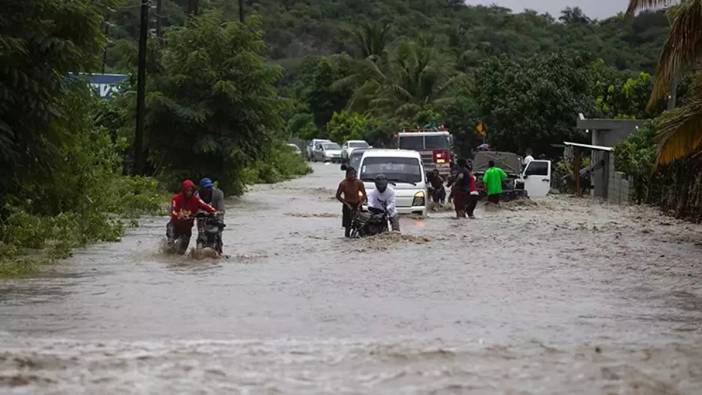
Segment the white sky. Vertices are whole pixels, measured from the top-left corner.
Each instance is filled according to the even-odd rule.
[[[569,6],[572,7],[578,6],[584,11],[587,16],[597,19],[603,19],[615,15],[619,12],[624,12],[628,6],[629,0],[465,0],[466,4],[471,5],[490,5],[494,4],[511,9],[515,12],[520,12],[527,8],[537,11],[541,13],[546,12],[557,18],[560,16],[560,11]]]

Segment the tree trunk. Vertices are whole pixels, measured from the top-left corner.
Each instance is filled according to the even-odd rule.
[[[199,12],[199,0],[188,0],[188,7],[187,11],[188,15],[193,16],[197,15]]]

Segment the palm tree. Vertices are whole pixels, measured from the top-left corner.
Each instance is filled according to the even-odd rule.
[[[680,0],[678,5],[671,7],[668,12],[672,18],[671,32],[660,56],[656,74],[656,79],[648,106],[651,108],[669,94],[671,85],[682,73],[690,71],[697,74],[702,68],[702,0]],[[697,152],[702,148],[702,77],[697,76],[692,97],[687,104],[670,112],[661,118],[659,125],[659,135],[658,164],[663,165]],[[668,6],[671,0],[630,0],[627,13],[632,14],[639,10]]]
[[[353,30],[351,34],[360,52],[361,58],[365,59],[370,58],[376,59],[384,56],[385,48],[389,42],[391,25],[389,24],[366,22],[357,29]]]
[[[413,41],[405,41],[392,51],[387,59],[377,59],[370,57],[353,63],[355,73],[335,83],[337,87],[354,87],[354,93],[348,105],[352,111],[376,115],[389,116],[411,121],[420,111],[429,107],[437,108],[446,105],[454,99],[450,92],[464,78],[463,74],[456,73],[451,62],[430,44]]]

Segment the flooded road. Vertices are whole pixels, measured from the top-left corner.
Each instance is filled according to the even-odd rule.
[[[345,240],[340,225],[340,206],[332,196],[342,175],[337,166],[315,165],[311,176],[272,186],[257,186],[240,199],[229,200],[224,241],[231,259],[216,261],[169,257],[158,253],[166,218],[146,219],[119,243],[96,245],[80,251],[35,278],[0,282],[0,394],[147,393],[317,393],[450,394],[454,393],[555,394],[700,394],[702,385],[702,227],[663,217],[652,210],[611,206],[570,198],[551,198],[534,204],[508,205],[497,212],[480,207],[475,221],[454,221],[446,211],[424,219],[402,218],[403,235],[361,240]]]

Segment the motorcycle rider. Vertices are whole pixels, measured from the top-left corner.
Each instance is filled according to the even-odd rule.
[[[223,220],[225,210],[224,199],[224,195],[223,191],[215,187],[213,181],[209,178],[206,177],[201,179],[199,183],[200,187],[198,194],[201,199],[206,203],[214,207],[217,211],[216,215],[221,220]],[[201,219],[198,219],[198,237],[204,236],[205,232],[205,221]],[[219,242],[216,251],[221,254],[223,252],[221,247],[222,243],[222,232],[221,228],[218,236]]]
[[[178,252],[182,254],[186,251],[189,243],[194,222],[194,216],[200,209],[213,214],[218,210],[206,203],[195,194],[195,185],[193,181],[187,179],[182,182],[181,192],[173,196],[171,203],[170,220],[167,225],[167,236],[169,244],[173,244],[183,236],[185,239],[185,243]]]
[[[225,211],[224,200],[224,195],[223,191],[215,187],[214,184],[210,178],[202,178],[199,183],[200,187],[198,193],[200,197],[204,202],[209,204],[215,208],[219,214],[223,215]]]
[[[388,178],[383,174],[379,174],[374,178],[375,189],[370,190],[367,196],[369,208],[373,208],[381,211],[385,211],[390,220],[393,231],[399,232],[400,228],[399,217],[396,208],[395,195],[395,191],[388,186]]]

